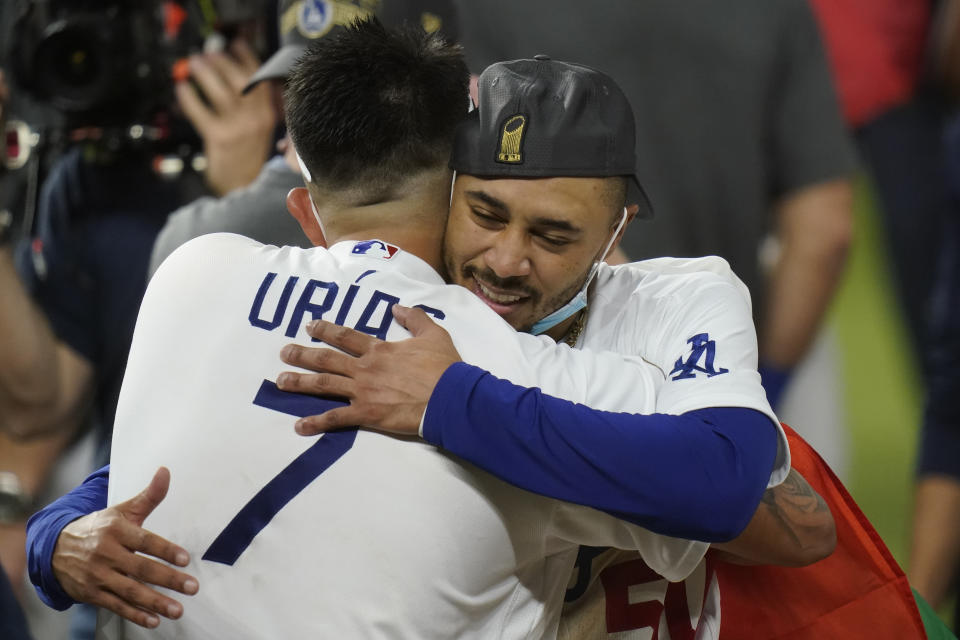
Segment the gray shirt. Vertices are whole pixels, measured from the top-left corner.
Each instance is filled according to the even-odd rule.
[[[304,186],[301,176],[287,165],[282,157],[278,156],[268,161],[254,181],[244,188],[235,190],[220,198],[202,197],[182,207],[169,216],[154,245],[148,275],[152,276],[163,260],[177,248],[189,240],[209,233],[220,232],[236,233],[270,245],[308,247],[312,246],[296,221],[286,209],[286,195],[291,189]]]

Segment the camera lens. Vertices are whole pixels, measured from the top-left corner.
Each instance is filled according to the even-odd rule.
[[[110,47],[95,25],[80,21],[61,21],[50,25],[38,46],[34,59],[37,85],[56,107],[65,111],[85,111],[93,109],[108,101],[113,88],[113,64],[109,57]]]

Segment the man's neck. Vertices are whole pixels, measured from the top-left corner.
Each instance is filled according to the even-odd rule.
[[[569,346],[574,346],[587,321],[589,313],[589,305],[543,333],[557,342],[569,341],[573,343]],[[594,290],[597,280],[593,279],[588,288],[588,300],[592,300]]]
[[[319,212],[323,223],[324,236],[328,247],[339,241],[379,239],[393,244],[425,261],[439,273],[443,274],[442,245],[448,209],[450,174],[445,167],[439,170],[427,170],[398,186],[391,199],[371,204],[355,205],[336,200],[338,193],[327,199],[321,196],[315,201],[328,204],[328,208]]]
[[[582,313],[586,313],[585,309],[574,314],[543,333],[557,342],[561,342],[567,336]]]
[[[409,224],[386,224],[382,225],[366,225],[362,228],[341,233],[335,233],[327,232],[327,241],[329,246],[341,241],[378,239],[397,246],[423,260],[440,273],[442,268],[441,250],[443,237],[443,225]],[[370,211],[357,211],[359,216]],[[363,207],[361,209],[368,210],[372,207]]]

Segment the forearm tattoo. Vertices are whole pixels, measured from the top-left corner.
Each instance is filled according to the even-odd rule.
[[[823,499],[796,470],[792,468],[785,481],[776,487],[767,489],[762,498],[762,502],[784,530],[799,547],[804,548],[805,533],[818,531],[825,521],[825,516],[829,517],[829,508]]]

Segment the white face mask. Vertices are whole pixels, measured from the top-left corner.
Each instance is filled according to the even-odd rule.
[[[303,177],[307,183],[312,182],[312,177],[310,172],[302,158],[300,157],[298,152],[295,151],[295,156]],[[311,208],[314,216],[320,228],[321,232],[325,235],[325,230],[318,211],[313,200],[312,193],[309,197]]]
[[[306,182],[312,182],[312,176],[305,163],[299,155],[299,153],[295,151],[296,159],[302,174]]]
[[[596,260],[593,264],[585,282],[576,295],[563,306],[536,322],[531,328],[530,333],[537,335],[541,334],[567,319],[587,306],[587,290],[599,268],[600,260]],[[627,217],[627,208],[623,207],[622,217],[600,256],[601,260],[608,253],[620,231],[626,223]]]

